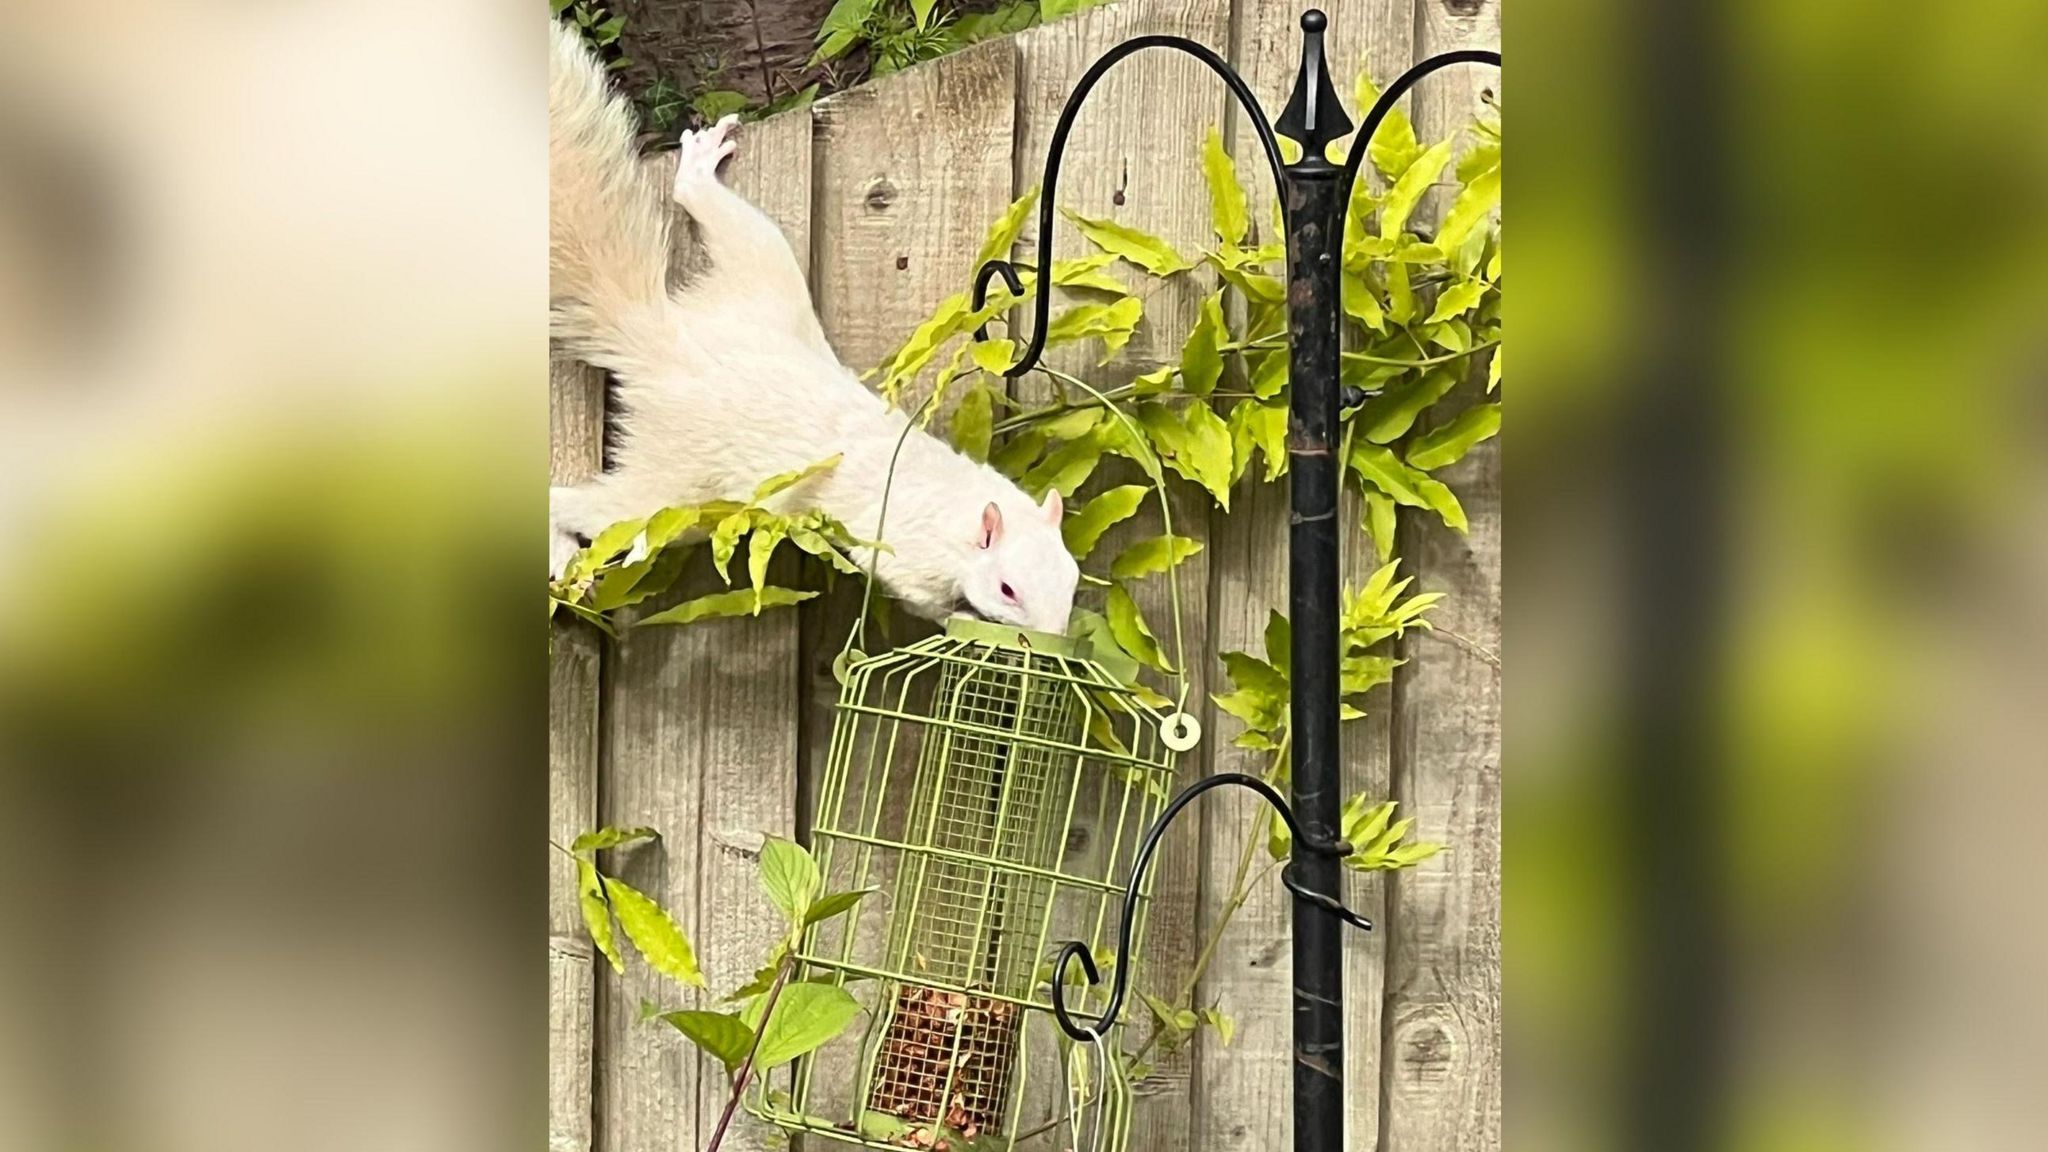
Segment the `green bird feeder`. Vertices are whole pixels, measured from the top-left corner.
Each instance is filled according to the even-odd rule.
[[[810,927],[801,942],[799,979],[842,984],[868,1009],[862,1025],[755,1085],[749,1109],[781,1127],[867,1147],[969,1152],[1070,1146],[1075,1102],[1094,1120],[1097,1147],[1121,1147],[1129,1097],[1107,1035],[1078,1046],[1054,1026],[1051,960],[1064,941],[1081,941],[1098,957],[1115,953],[1139,846],[1171,794],[1176,753],[1198,737],[1191,720],[1134,682],[1135,669],[1121,653],[1096,655],[1087,641],[956,619],[943,634],[880,656],[854,659],[847,668],[813,823],[814,849],[830,891],[877,889],[851,913]],[[1131,902],[1130,938],[1140,942],[1147,890]],[[1101,988],[1088,988],[1078,1002],[1098,1010],[1108,1001]]]

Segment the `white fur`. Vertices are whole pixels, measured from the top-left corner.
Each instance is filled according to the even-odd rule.
[[[717,180],[717,166],[731,151],[732,118],[681,139],[673,196],[696,223],[711,268],[672,297],[652,269],[657,258],[665,275],[667,221],[644,218],[659,206],[622,190],[639,175],[629,112],[606,93],[604,77],[572,32],[556,27],[550,88],[552,329],[573,353],[616,374],[621,412],[614,470],[584,485],[551,490],[551,571],[559,572],[581,537],[670,505],[746,498],[763,478],[842,453],[839,466],[779,495],[782,509],[823,508],[866,539],[877,536],[885,478],[905,421],[839,363],[823,336],[797,263],[776,225]],[[1065,632],[1079,571],[1062,542],[1058,494],[1039,505],[1007,479],[918,429],[904,441],[894,477],[877,579],[916,614],[936,620],[961,611],[1024,627]]]

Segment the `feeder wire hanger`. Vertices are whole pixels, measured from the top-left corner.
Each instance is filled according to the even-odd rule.
[[[1167,48],[1190,55],[1216,73],[1249,118],[1280,193],[1288,280],[1290,532],[1292,803],[1255,775],[1216,774],[1189,786],[1165,808],[1138,848],[1125,894],[1112,993],[1099,1019],[1078,1022],[1067,1010],[1064,993],[1069,962],[1079,961],[1091,986],[1102,980],[1089,948],[1075,941],[1062,946],[1054,967],[1050,997],[1059,1025],[1070,1038],[1098,1046],[1121,1012],[1127,991],[1133,913],[1159,841],[1174,818],[1204,793],[1225,786],[1243,787],[1265,799],[1289,828],[1295,851],[1282,876],[1293,897],[1294,1145],[1297,1152],[1328,1152],[1343,1146],[1342,924],[1370,931],[1371,923],[1340,902],[1341,860],[1355,849],[1340,839],[1339,684],[1340,583],[1337,505],[1341,474],[1332,439],[1340,421],[1341,250],[1350,195],[1373,135],[1394,104],[1423,77],[1456,63],[1502,64],[1499,52],[1475,49],[1446,52],[1418,62],[1386,87],[1366,116],[1341,168],[1327,161],[1325,148],[1354,128],[1330,77],[1322,39],[1329,20],[1319,9],[1302,14],[1303,52],[1294,87],[1277,123],[1267,117],[1247,84],[1228,62],[1204,45],[1176,35],[1143,35],[1111,48],[1089,68],[1067,100],[1052,137],[1040,189],[1037,270],[1051,268],[1059,167],[1073,122],[1091,89],[1116,63],[1147,48]],[[1049,330],[1051,294],[1047,277],[1039,275],[1032,335],[1020,359],[1003,374],[1012,380],[1037,367]],[[1025,292],[1015,264],[995,258],[976,271],[971,308],[983,309],[991,280],[1000,277],[1015,297]],[[1300,145],[1300,160],[1285,162],[1276,134]],[[988,339],[985,324],[974,339]]]

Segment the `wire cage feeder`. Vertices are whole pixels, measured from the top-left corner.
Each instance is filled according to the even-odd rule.
[[[1087,641],[956,619],[942,635],[852,664],[846,671],[814,820],[814,848],[829,891],[876,888],[852,913],[811,926],[803,936],[795,978],[841,984],[863,1002],[867,1015],[838,1040],[755,1084],[749,1110],[781,1127],[871,1147],[978,1151],[1068,1147],[1068,1043],[1052,1018],[1053,953],[1066,941],[1080,941],[1099,957],[1116,951],[1125,894],[1141,840],[1167,803],[1174,773],[1173,709],[1093,657]],[[1120,1134],[1126,1102],[1110,1051],[1116,1029],[1092,1052],[1099,1127]],[[1108,1001],[1103,989],[1068,987],[1064,1001],[1098,1011]],[[1131,937],[1140,943],[1147,891],[1139,890]]]

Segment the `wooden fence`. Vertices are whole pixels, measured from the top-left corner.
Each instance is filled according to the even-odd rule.
[[[1346,790],[1393,797],[1448,852],[1392,879],[1347,875],[1348,897],[1379,929],[1349,937],[1346,984],[1348,1147],[1396,1152],[1500,1148],[1499,677],[1499,451],[1494,440],[1444,472],[1471,518],[1466,536],[1404,514],[1396,549],[1420,588],[1449,593],[1433,614],[1439,631],[1403,640],[1397,677],[1345,731]],[[1138,33],[1176,33],[1225,50],[1271,110],[1281,107],[1297,65],[1298,7],[1264,0],[1128,0],[886,78],[747,128],[730,180],[779,222],[807,266],[822,322],[841,358],[858,369],[879,363],[941,299],[965,287],[986,226],[1039,177],[1055,118],[1080,73],[1107,48]],[[656,826],[666,839],[621,864],[622,877],[664,902],[694,939],[713,989],[745,981],[775,934],[751,859],[763,833],[801,834],[837,691],[829,666],[848,622],[844,595],[753,618],[629,632],[615,644],[580,626],[557,628],[552,655],[551,835],[562,842],[601,822]],[[676,1008],[676,990],[635,963],[620,977],[594,958],[578,914],[573,872],[556,861],[550,895],[551,1152],[691,1152],[702,1147],[725,1095],[721,1072],[671,1029],[639,1019],[643,999]],[[1239,1033],[1227,1048],[1207,1033],[1141,1084],[1132,1147],[1138,1152],[1261,1152],[1291,1148],[1288,899],[1276,880],[1254,895],[1232,923],[1200,991],[1235,1014]],[[1058,200],[1086,215],[1119,219],[1195,250],[1208,238],[1209,216],[1197,145],[1210,125],[1224,123],[1263,221],[1272,197],[1250,132],[1208,71],[1180,55],[1141,53],[1099,87],[1070,140]],[[1214,669],[1216,651],[1257,647],[1268,606],[1286,606],[1284,485],[1251,486],[1230,516],[1211,516],[1201,493],[1176,495],[1175,526],[1208,546],[1180,570],[1193,602],[1189,645],[1196,670]],[[1163,851],[1146,956],[1153,987],[1177,987],[1229,895],[1250,801],[1222,794],[1181,823]],[[1322,0],[1332,19],[1330,57],[1341,80],[1365,65],[1382,80],[1436,51],[1499,45],[1500,0]],[[571,483],[600,467],[603,385],[587,369],[560,362],[553,377],[553,477]],[[1150,284],[1145,326],[1107,369],[1055,360],[1059,367],[1111,376],[1175,358],[1200,297],[1191,286]],[[1475,115],[1490,69],[1450,69],[1422,84],[1408,107],[1424,140],[1440,138]],[[1235,723],[1206,708],[1204,743],[1182,763],[1185,776],[1263,767],[1228,742]],[[725,1146],[750,1151],[780,1145],[744,1120]],[[1368,571],[1370,549],[1360,544],[1346,558],[1349,579]],[[1077,234],[1058,236],[1061,256],[1085,252]]]

